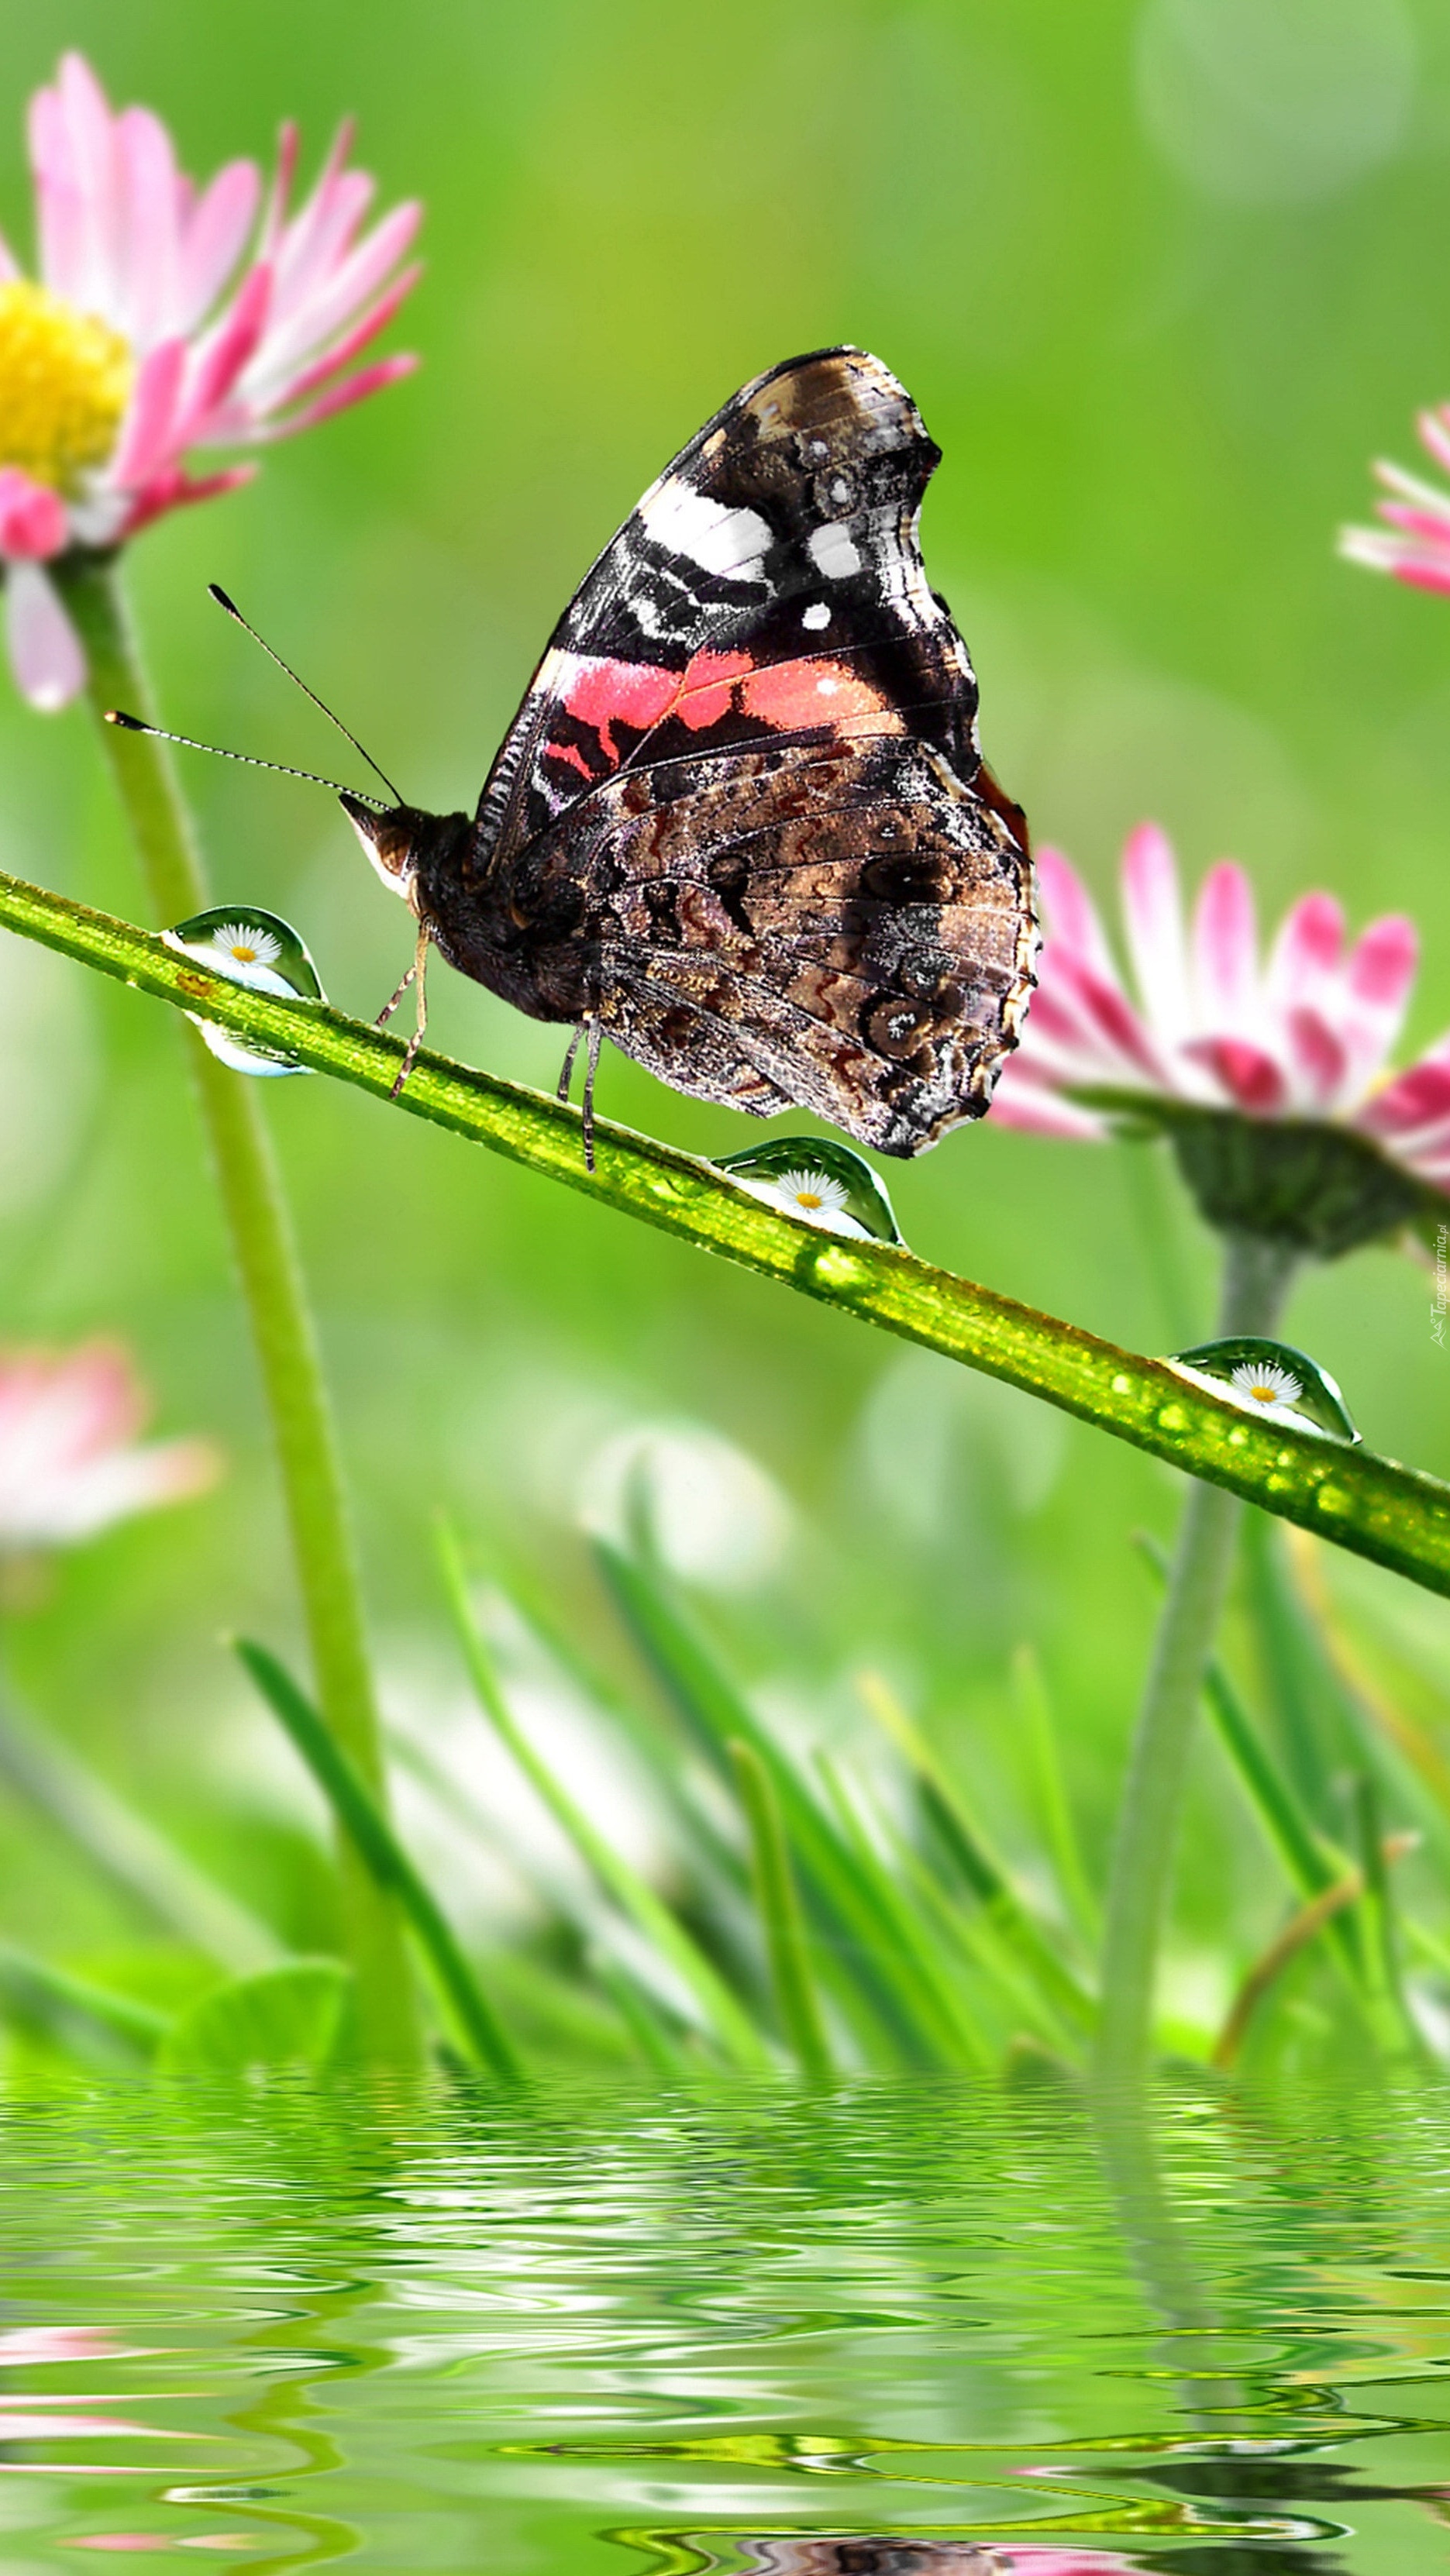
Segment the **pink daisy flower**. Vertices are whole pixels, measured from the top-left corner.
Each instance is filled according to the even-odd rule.
[[[1391,462],[1380,459],[1373,469],[1388,497],[1375,501],[1376,514],[1385,525],[1377,529],[1351,526],[1340,532],[1339,548],[1344,557],[1389,574],[1407,584],[1450,594],[1450,492],[1423,480]],[[1435,463],[1450,473],[1450,404],[1420,413],[1416,422],[1422,444]]]
[[[138,1446],[150,1406],[129,1357],[119,1346],[99,1340],[67,1352],[32,1350],[0,1354],[0,1554],[74,1544],[131,1515],[186,1499],[210,1487],[219,1472],[219,1457],[211,1443],[196,1437]]]
[[[1261,960],[1252,889],[1240,867],[1220,861],[1202,883],[1190,928],[1185,918],[1173,848],[1159,828],[1145,823],[1126,842],[1122,876],[1123,928],[1137,996],[1126,988],[1088,891],[1063,855],[1050,847],[1038,855],[1048,934],[1022,1042],[1003,1070],[990,1113],[999,1123],[1064,1137],[1100,1140],[1112,1131],[1114,1112],[1189,1110],[1229,1113],[1263,1128],[1280,1122],[1340,1129],[1420,1183],[1450,1195],[1450,1033],[1397,1076],[1386,1071],[1418,966],[1415,926],[1403,916],[1383,916],[1347,944],[1342,909],[1328,893],[1309,893],[1293,905]]]
[[[286,127],[269,191],[252,161],[229,162],[201,192],[179,169],[166,127],[140,106],[113,113],[91,68],[73,52],[30,104],[30,152],[36,187],[40,279],[28,279],[0,240],[0,536],[11,660],[19,686],[34,705],[50,711],[70,701],[86,678],[83,651],[45,566],[72,549],[112,549],[168,509],[231,489],[256,469],[240,463],[194,474],[193,455],[285,437],[366,396],[415,366],[409,355],[352,363],[388,322],[419,273],[399,266],[421,219],[417,204],[403,204],[363,233],[375,183],[346,165],[352,130],[344,126],[309,198],[289,215],[298,137]]]

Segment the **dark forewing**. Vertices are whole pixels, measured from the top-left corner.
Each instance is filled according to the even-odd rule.
[[[600,556],[563,617],[485,787],[479,809],[475,863],[482,874],[507,869],[517,853],[605,783],[634,766],[768,746],[824,730],[842,739],[909,733],[938,749],[968,786],[977,772],[975,681],[963,643],[927,584],[916,535],[920,502],[939,455],[905,389],[877,359],[845,347],[790,361],[746,386],[683,449]]]
[[[616,1044],[677,1089],[766,1115],[795,1102],[884,1153],[911,1155],[987,1105],[998,1066],[1013,1043],[1031,981],[1035,936],[1027,857],[996,813],[926,743],[892,738],[707,756],[623,775],[529,851],[519,874],[525,905],[546,913],[570,887],[578,899],[568,950],[588,966],[588,1003]]]

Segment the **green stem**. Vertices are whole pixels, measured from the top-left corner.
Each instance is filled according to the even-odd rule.
[[[277,1452],[319,1701],[330,1729],[376,1798],[384,1791],[380,1728],[368,1658],[361,1590],[330,1407],[288,1209],[255,1088],[219,1064],[189,1030],[188,1055],[253,1335]],[[209,895],[195,840],[164,744],[100,722],[102,745],[135,842],[153,907],[164,924],[203,909]],[[406,2062],[417,2052],[412,1999],[395,1898],[377,1884],[345,1837],[338,1848],[347,1953],[356,1978],[358,2046],[378,2062]],[[71,566],[65,578],[66,601],[88,651],[90,702],[99,720],[115,705],[149,716],[150,696],[114,563],[89,559]]]
[[[1111,1862],[1102,1959],[1102,1999],[1094,2059],[1096,2075],[1108,2086],[1140,2082],[1150,2054],[1154,1979],[1171,1884],[1177,1826],[1196,1713],[1229,1578],[1242,1509],[1240,1498],[1212,1484],[1197,1483],[1188,1495],[1130,1760]],[[1219,1331],[1224,1336],[1272,1334],[1290,1283],[1296,1256],[1291,1248],[1260,1237],[1228,1236]]]
[[[712,1165],[601,1119],[596,1120],[597,1169],[584,1166],[579,1114],[546,1095],[423,1050],[394,1111],[438,1124],[610,1207],[869,1323],[1008,1382],[1199,1478],[1205,1478],[1439,1593],[1450,1593],[1450,1485],[1363,1449],[1253,1418],[1167,1367],[929,1264],[902,1246],[837,1238],[756,1199]],[[133,926],[13,877],[0,875],[0,924],[136,988],[388,1101],[403,1056],[403,1041],[319,1003],[280,999],[230,983]]]

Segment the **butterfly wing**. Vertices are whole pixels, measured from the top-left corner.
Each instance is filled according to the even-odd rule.
[[[1031,982],[1036,939],[1025,856],[1004,823],[926,743],[890,737],[707,755],[617,778],[524,854],[517,891],[532,922],[568,921],[568,938],[536,953],[545,980],[579,975],[578,997],[619,1047],[679,1090],[767,1116],[796,1102],[878,1151],[909,1156],[987,1106],[998,1066],[1012,1045]]]
[[[976,684],[965,648],[925,576],[916,533],[921,500],[939,456],[905,390],[874,357],[839,348],[789,362],[745,387],[679,454],[596,562],[559,625],[485,787],[459,885],[425,905],[438,945],[461,968],[541,1018],[598,1017],[618,1045],[678,1089],[767,1115],[795,1101],[880,1151],[910,1155],[985,1106],[1026,1004],[1036,939],[1025,823],[982,765],[975,738]]]
[[[939,455],[906,391],[875,357],[842,347],[787,362],[746,386],[679,453],[596,561],[561,620],[483,792],[478,815],[479,859],[502,863],[624,768],[764,745],[825,727],[838,735],[907,731],[939,748],[966,783],[977,773],[976,683],[963,642],[927,583],[916,532],[921,500]]]

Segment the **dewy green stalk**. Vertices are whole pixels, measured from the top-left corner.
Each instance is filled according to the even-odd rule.
[[[1094,2057],[1096,2074],[1107,2084],[1130,2084],[1142,2078],[1150,2050],[1154,1977],[1172,1877],[1177,1824],[1194,1723],[1226,1591],[1242,1512],[1240,1498],[1211,1483],[1196,1483],[1189,1491],[1130,1760],[1111,1862],[1102,1957],[1102,1998]],[[1220,1335],[1272,1335],[1296,1264],[1293,1250],[1271,1240],[1239,1234],[1227,1236]]]
[[[327,1723],[375,1797],[383,1788],[379,1721],[369,1665],[360,1584],[325,1381],[286,1204],[255,1088],[219,1064],[189,1030],[188,1053],[256,1348],[279,1463],[319,1700]],[[165,925],[197,912],[207,902],[207,888],[191,828],[163,743],[102,724],[103,746],[139,855],[152,905]],[[344,1837],[339,1849],[347,1953],[356,1978],[358,2049],[370,2061],[406,2063],[417,2053],[411,1987],[395,1901],[373,1878]],[[93,559],[74,564],[64,583],[66,603],[88,651],[90,701],[99,719],[114,705],[148,713],[149,697],[114,563]]]
[[[595,1199],[858,1318],[1009,1382],[1192,1474],[1224,1487],[1435,1592],[1450,1594],[1450,1487],[1430,1476],[1310,1432],[1253,1418],[1170,1369],[933,1266],[901,1245],[836,1237],[753,1198],[715,1167],[606,1121],[596,1120],[597,1170],[584,1167],[579,1113],[554,1098],[423,1050],[395,1111],[439,1124]],[[0,874],[0,924],[113,977],[387,1101],[404,1053],[404,1041],[319,1003],[277,999],[212,975],[143,930],[17,879]]]

